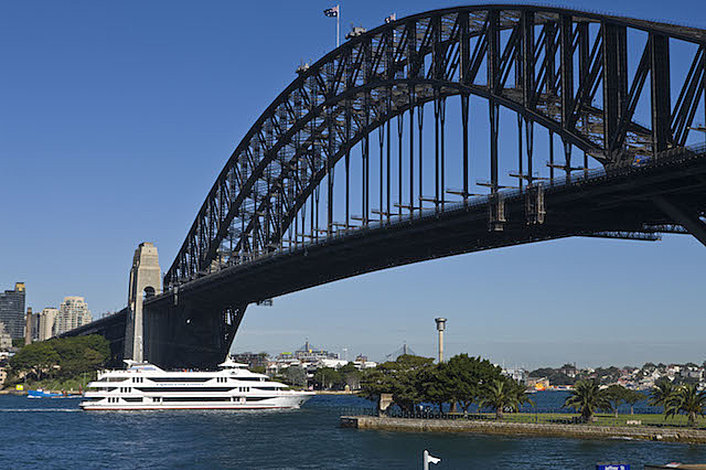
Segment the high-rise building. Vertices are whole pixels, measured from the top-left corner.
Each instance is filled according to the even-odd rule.
[[[78,327],[91,322],[91,314],[83,297],[70,296],[64,298],[63,302],[60,306],[55,321],[53,334],[55,336],[71,330]]]
[[[38,341],[44,341],[50,339],[53,335],[54,327],[56,318],[59,312],[57,308],[52,307],[44,308],[40,314],[39,323],[39,330]]]
[[[25,284],[21,282],[16,282],[14,290],[7,290],[0,294],[0,322],[4,323],[6,332],[13,338],[23,338],[25,326]]]

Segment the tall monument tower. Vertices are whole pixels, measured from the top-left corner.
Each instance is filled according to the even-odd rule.
[[[128,316],[125,339],[125,358],[130,358],[136,361],[143,361],[144,342],[143,299],[161,293],[161,272],[159,264],[157,248],[151,242],[142,242],[135,251],[132,267],[130,271],[128,302]]]
[[[436,325],[438,333],[438,362],[442,363],[444,359],[444,334],[447,318],[439,317],[435,319]]]

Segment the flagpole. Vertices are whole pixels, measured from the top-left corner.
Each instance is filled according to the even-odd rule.
[[[338,8],[338,13],[336,17],[337,19],[336,41],[336,47],[338,48],[340,45],[340,26],[341,8],[339,3]]]

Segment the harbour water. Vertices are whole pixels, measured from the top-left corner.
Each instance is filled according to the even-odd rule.
[[[368,402],[352,396],[316,396],[300,410],[281,412],[166,411],[152,412],[83,412],[78,409],[79,399],[31,399],[15,396],[0,396],[0,469],[25,468],[59,469],[79,467],[121,469],[137,468],[282,469],[421,469],[421,454],[425,448],[443,460],[433,469],[594,469],[596,463],[605,461],[631,463],[633,469],[641,470],[644,463],[664,463],[675,461],[695,463],[706,462],[706,446],[619,440],[584,440],[364,431],[339,428],[339,417],[346,408],[368,406]],[[553,395],[535,396],[538,404],[557,399]]]

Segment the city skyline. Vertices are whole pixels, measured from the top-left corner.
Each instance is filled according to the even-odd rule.
[[[162,272],[167,269],[212,182],[229,154],[260,112],[293,78],[299,61],[315,60],[334,45],[332,25],[320,12],[332,3],[321,1],[305,7],[282,4],[274,11],[264,4],[234,7],[218,2],[197,11],[179,4],[154,3],[135,16],[135,9],[105,4],[68,12],[49,3],[10,7],[1,22],[5,62],[14,65],[2,81],[7,112],[0,117],[1,158],[6,169],[0,177],[0,198],[22,208],[0,236],[0,291],[22,278],[27,284],[27,305],[38,311],[79,289],[98,313],[125,307],[131,256],[140,241],[154,242],[162,256]],[[489,357],[497,362],[555,365],[565,362],[590,364],[703,361],[706,356],[699,333],[706,325],[699,289],[706,249],[690,237],[667,236],[659,243],[574,239],[515,247],[427,262],[353,278],[275,299],[273,307],[250,306],[235,340],[234,350],[276,350],[279,344],[298,344],[306,335],[316,344],[383,357],[406,341],[420,354],[433,357],[436,346],[433,317],[442,315],[450,319],[445,342],[448,356],[462,352]],[[620,5],[602,0],[592,7],[628,16],[657,18],[704,27],[706,19],[697,2],[677,2],[681,9],[644,1]],[[423,2],[393,2],[383,5],[343,5],[343,21],[374,27],[393,11],[398,18],[430,8]],[[247,23],[233,29],[230,16],[267,17],[273,26],[268,40],[247,50],[235,46],[258,27]],[[241,72],[242,65],[265,55],[273,57],[251,74]],[[56,189],[27,193],[27,186]],[[439,8],[465,2],[438,2]]]

